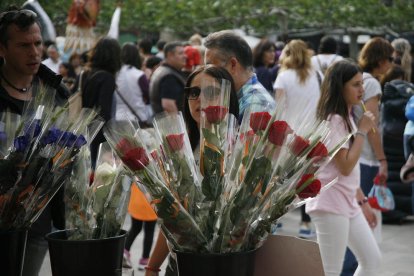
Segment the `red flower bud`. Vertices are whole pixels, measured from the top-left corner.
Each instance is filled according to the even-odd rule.
[[[213,123],[216,124],[221,122],[225,117],[228,112],[228,108],[223,106],[208,106],[208,107],[202,110],[204,112],[209,123]]]
[[[260,130],[265,130],[271,118],[271,115],[267,112],[255,112],[250,114],[250,127],[254,130],[252,131],[256,132]]]
[[[180,134],[171,134],[166,136],[166,139],[170,148],[173,152],[178,151],[183,148],[184,142],[184,134],[182,133]]]
[[[299,198],[303,199],[311,197],[315,197],[320,192],[321,188],[321,183],[318,179],[317,180],[313,174],[306,174],[301,177],[301,178],[296,187],[296,191],[301,190],[298,194]]]
[[[253,130],[249,130],[249,131],[240,134],[240,140],[243,141],[245,140],[243,139],[250,139],[254,137],[254,135],[255,135]]]
[[[134,171],[138,171],[144,169],[149,163],[149,159],[144,148],[140,147],[139,147],[128,150],[127,152],[123,153],[125,154],[121,157],[121,159],[127,167]]]
[[[296,135],[291,145],[291,150],[294,155],[298,156],[306,149],[310,146],[309,140],[303,138],[303,137]]]
[[[122,138],[118,143],[116,146],[117,151],[118,151],[122,154],[123,154],[133,148],[134,148],[133,144],[127,139],[126,138]]]
[[[307,157],[307,158],[312,159],[310,158],[318,157],[323,158],[328,156],[328,151],[324,144],[322,142],[318,142],[315,147],[311,150]]]
[[[276,121],[271,124],[271,125],[269,129],[269,133],[268,138],[271,143],[277,146],[281,146],[283,143],[286,137],[289,133],[292,133],[292,129],[290,127],[286,122],[287,121]]]

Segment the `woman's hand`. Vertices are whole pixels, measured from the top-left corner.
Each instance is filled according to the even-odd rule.
[[[376,227],[378,222],[377,223],[377,218],[374,212],[370,206],[368,202],[365,202],[361,207],[364,215],[368,223],[371,228],[375,228]]]
[[[367,133],[373,129],[375,129],[376,128],[375,123],[375,116],[370,111],[366,111],[361,118],[358,125],[358,129],[366,133]]]
[[[380,161],[380,165],[378,174],[379,176],[379,180],[380,184],[385,184],[388,177],[388,168],[387,159],[386,161],[385,159]]]

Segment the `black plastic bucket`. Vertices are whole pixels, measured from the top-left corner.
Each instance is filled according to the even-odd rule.
[[[27,229],[20,230],[14,230],[2,232],[0,230],[0,267],[1,275],[15,276],[19,276],[22,275],[24,260],[27,236]]]
[[[257,250],[253,250],[246,252],[229,253],[223,254],[205,254],[175,251],[177,258],[177,264],[179,276],[212,276],[210,275],[219,276],[254,276],[255,255]]]
[[[52,271],[52,275],[59,276],[87,275],[118,276],[122,276],[122,264],[123,254],[126,236],[126,231],[122,230],[119,236],[103,239],[75,241],[67,240],[67,238],[73,230],[64,230],[47,234],[46,239],[49,244],[49,252]]]

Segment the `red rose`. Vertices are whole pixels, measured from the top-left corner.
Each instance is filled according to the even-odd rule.
[[[228,112],[228,108],[223,106],[209,106],[203,110],[209,123],[213,123],[215,124],[221,122],[225,117]]]
[[[166,139],[170,148],[173,152],[178,151],[183,148],[184,142],[184,134],[182,133],[180,134],[171,134],[166,136]]]
[[[292,132],[292,130],[288,124],[284,121],[275,121],[270,126],[268,138],[271,143],[277,146],[281,146],[283,143],[287,135]]]
[[[323,158],[328,156],[328,151],[324,144],[322,142],[318,142],[315,147],[311,150],[307,157],[308,158],[310,159],[315,157],[319,157]]]
[[[298,156],[306,149],[310,146],[309,140],[303,138],[303,137],[296,135],[291,145],[291,150],[294,155]]]
[[[321,183],[318,179],[317,180],[313,174],[306,174],[301,177],[301,178],[296,187],[296,191],[299,197],[299,198],[303,199],[311,197],[315,197],[320,191],[321,187]]]
[[[253,130],[249,130],[249,131],[240,134],[240,140],[243,141],[245,140],[243,139],[251,139],[255,135]]]
[[[121,158],[121,159],[127,167],[134,171],[136,171],[144,169],[149,163],[149,159],[144,148],[140,147],[136,147],[138,148],[134,148],[130,149],[126,152],[124,154]]]
[[[118,143],[116,146],[117,151],[118,151],[123,154],[131,149],[135,148],[134,147],[132,143],[127,139],[126,138],[122,138]]]
[[[267,112],[255,112],[250,114],[250,127],[254,130],[252,131],[256,132],[260,130],[265,130],[271,118],[271,115]]]

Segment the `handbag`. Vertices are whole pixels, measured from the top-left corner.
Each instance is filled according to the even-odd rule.
[[[374,184],[370,191],[368,195],[368,201],[370,205],[372,208],[377,209],[383,212],[390,211],[394,209],[395,207],[395,203],[394,199],[393,194],[389,188],[385,185],[386,184],[382,185],[379,183],[379,176],[377,175],[374,179]]]
[[[77,91],[68,99],[68,103],[69,115],[68,113],[69,121],[71,122],[75,121],[79,115],[82,109],[82,80],[83,72],[82,70],[79,76],[79,82]]]
[[[138,120],[140,127],[140,128],[144,129],[147,128],[151,128],[152,126],[152,125],[145,121],[141,120],[140,116],[138,114],[125,98],[123,96],[118,89],[117,87],[115,90],[117,94],[118,94],[121,99],[126,105],[131,112]]]

